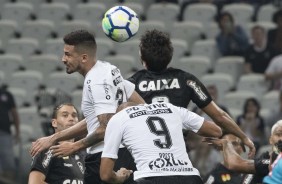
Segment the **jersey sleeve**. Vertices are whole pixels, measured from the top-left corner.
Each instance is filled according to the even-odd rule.
[[[135,76],[136,74],[132,75],[131,77],[127,78],[127,80],[136,85],[136,80]]]
[[[242,176],[242,182],[241,180],[240,184],[250,184],[254,183],[254,178],[255,178],[253,174],[246,174]]]
[[[268,167],[270,162],[270,157],[268,152],[264,152],[266,153],[263,153],[260,157],[255,159],[254,161],[255,167],[256,175],[263,177],[267,175],[268,175],[269,171]]]
[[[52,159],[52,154],[50,150],[45,150],[47,151],[43,151],[34,157],[33,157],[31,166],[31,170],[29,171],[38,171],[42,173],[46,176],[47,176],[49,170],[51,165]]]
[[[204,183],[207,184],[214,184],[215,182],[215,177],[213,171],[212,171],[208,174],[207,175],[204,179]]]
[[[124,84],[125,92],[128,100],[130,98],[135,89],[135,85],[131,82],[127,80],[123,80],[124,82]]]
[[[118,157],[118,152],[120,144],[121,144],[123,131],[122,128],[121,124],[122,120],[122,115],[121,117],[119,113],[118,115],[120,116],[113,116],[110,120],[107,126],[104,139],[104,147],[103,152],[101,157],[105,157],[115,159],[119,158]]]
[[[191,91],[191,100],[200,108],[202,108],[208,105],[212,100],[212,99],[206,88],[203,84],[198,78],[193,75],[189,74],[191,75],[186,74],[186,82],[188,90]]]
[[[204,118],[200,116],[195,113],[192,112],[187,109],[180,107],[173,106],[179,113],[183,123],[183,127],[182,128],[186,130],[191,130],[196,133],[197,133],[199,129],[200,129],[203,124],[204,120]]]

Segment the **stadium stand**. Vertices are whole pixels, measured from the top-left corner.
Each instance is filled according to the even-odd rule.
[[[180,58],[178,63],[174,65],[176,66],[175,67],[181,68],[182,70],[187,71],[200,78],[202,76],[207,73],[210,67],[211,63],[209,59],[209,58],[202,56],[192,56],[188,57],[182,57]]]
[[[269,91],[269,84],[265,82],[263,75],[251,74],[247,75],[243,73],[243,67],[244,61],[243,57],[234,56],[224,57],[220,55],[216,46],[215,37],[220,31],[215,18],[219,12],[228,11],[233,15],[237,25],[243,26],[250,39],[250,30],[255,25],[262,25],[267,31],[277,27],[272,21],[272,15],[281,7],[268,3],[255,7],[251,4],[241,3],[230,3],[223,5],[220,10],[215,4],[205,3],[195,3],[187,5],[183,12],[182,20],[179,19],[181,6],[185,0],[180,0],[176,3],[156,3],[152,0],[24,0],[0,0],[0,85],[7,85],[9,91],[14,95],[19,111],[22,124],[21,128],[22,142],[15,150],[17,156],[19,168],[18,178],[19,184],[25,183],[31,160],[28,151],[32,140],[44,134],[40,123],[49,120],[50,110],[56,103],[71,101],[80,109],[81,87],[83,80],[80,75],[67,75],[61,59],[63,52],[63,43],[62,38],[64,34],[72,30],[85,28],[96,33],[98,49],[98,59],[108,61],[118,66],[125,77],[137,69],[142,69],[139,56],[139,38],[147,30],[155,28],[161,30],[166,31],[171,35],[174,48],[174,54],[171,66],[190,72],[200,79],[206,85],[216,85],[219,94],[218,101],[227,107],[234,118],[242,113],[242,108],[246,98],[255,97],[261,102],[261,116],[267,119],[273,112],[278,110],[279,104],[279,91]],[[101,20],[106,10],[113,6],[120,4],[130,7],[136,11],[140,19],[140,26],[137,35],[124,43],[116,43],[106,37],[102,30]],[[269,126],[266,130],[266,136],[270,133]]]

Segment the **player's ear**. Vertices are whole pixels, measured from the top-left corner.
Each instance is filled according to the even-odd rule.
[[[52,119],[52,120],[51,124],[52,122],[52,127],[55,128],[57,128],[58,124],[57,126],[57,120],[56,119]]]
[[[270,136],[269,141],[269,142],[272,146],[274,143],[273,138],[272,140],[272,136]]]
[[[88,59],[88,55],[86,54],[82,54],[82,62],[85,63],[86,63]]]
[[[145,61],[141,60],[141,62],[144,68],[145,67],[147,70],[147,65]]]

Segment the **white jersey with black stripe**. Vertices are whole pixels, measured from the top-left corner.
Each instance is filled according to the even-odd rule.
[[[134,174],[134,178],[135,180],[139,178],[157,176],[182,175],[199,175],[198,169],[194,168],[190,160],[186,151],[185,144],[182,131],[183,129],[190,130],[194,132],[198,132],[204,122],[204,118],[184,108],[177,107],[169,103],[155,103],[136,106],[128,107],[112,117],[108,124],[105,136],[105,146],[102,155],[102,157],[117,159],[118,148],[121,142],[129,150],[134,158],[138,170]]]
[[[99,124],[97,116],[103,114],[111,113],[115,113],[118,105],[127,100],[132,94],[134,90],[135,85],[126,80],[124,80],[118,68],[110,63],[98,60],[97,62],[87,74],[86,74],[84,82],[81,109],[86,120],[87,124],[88,135],[95,131],[98,128]],[[86,151],[91,154],[101,152],[103,149],[104,141],[86,149],[88,150]]]

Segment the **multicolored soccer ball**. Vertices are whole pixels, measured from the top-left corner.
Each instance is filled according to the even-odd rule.
[[[138,32],[139,26],[139,20],[138,16],[133,10],[128,7],[124,6],[116,6],[111,8],[106,12],[102,21],[102,27],[105,34],[111,39],[117,42],[123,42],[131,38]]]

